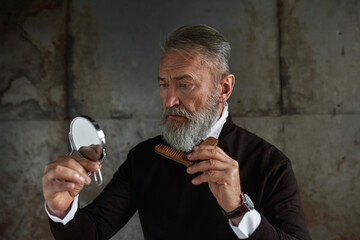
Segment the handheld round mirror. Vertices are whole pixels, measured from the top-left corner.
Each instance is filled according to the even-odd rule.
[[[81,116],[73,119],[70,125],[69,138],[70,143],[72,150],[70,154],[71,156],[75,152],[81,157],[94,161],[100,161],[101,164],[104,160],[106,155],[105,150],[105,136],[103,132],[99,126],[94,120],[87,116]],[[103,180],[100,168],[97,173],[93,173],[95,182],[100,186]]]

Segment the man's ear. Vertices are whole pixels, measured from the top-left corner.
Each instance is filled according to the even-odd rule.
[[[227,101],[231,94],[235,83],[235,76],[232,74],[228,74],[221,79],[218,84],[218,97],[219,103],[223,103]]]

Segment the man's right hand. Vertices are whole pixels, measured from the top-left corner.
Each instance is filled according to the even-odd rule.
[[[84,185],[90,184],[91,180],[87,172],[96,172],[101,168],[100,161],[92,161],[75,156],[64,157],[57,157],[54,162],[48,164],[45,168],[44,174],[42,179],[43,183],[43,193],[49,213],[62,219],[66,216],[75,197],[82,189]]]

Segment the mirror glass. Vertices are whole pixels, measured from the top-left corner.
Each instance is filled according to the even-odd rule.
[[[81,116],[73,119],[70,125],[69,139],[72,150],[71,155],[75,152],[81,157],[83,157],[93,161],[99,160],[101,164],[104,160],[106,155],[105,150],[105,136],[103,132],[95,121],[89,117],[85,116]],[[93,173],[95,181],[98,185],[102,185],[102,175],[100,169],[97,173]]]

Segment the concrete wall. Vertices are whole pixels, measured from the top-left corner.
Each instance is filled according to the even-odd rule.
[[[360,199],[360,93],[360,0],[334,0],[302,1],[289,0],[221,1],[214,0],[188,1],[163,0],[151,1],[140,0],[124,1],[71,0],[67,1],[38,0],[26,1],[8,0],[2,2],[0,10],[0,141],[1,160],[0,175],[0,239],[52,239],[43,208],[41,182],[44,166],[58,155],[69,153],[67,137],[69,120],[80,114],[91,115],[102,126],[106,135],[108,156],[102,169],[106,183],[125,158],[128,150],[140,141],[158,133],[158,118],[161,110],[157,84],[158,63],[160,58],[160,43],[171,30],[180,25],[194,23],[206,23],[220,30],[232,44],[231,68],[237,79],[236,86],[230,101],[230,111],[237,123],[276,145],[290,157],[300,186],[307,223],[313,239],[360,239],[360,208],[357,203]],[[136,215],[113,239],[143,239],[139,222]],[[98,186],[92,185],[81,194],[80,203],[85,205],[102,190]]]

